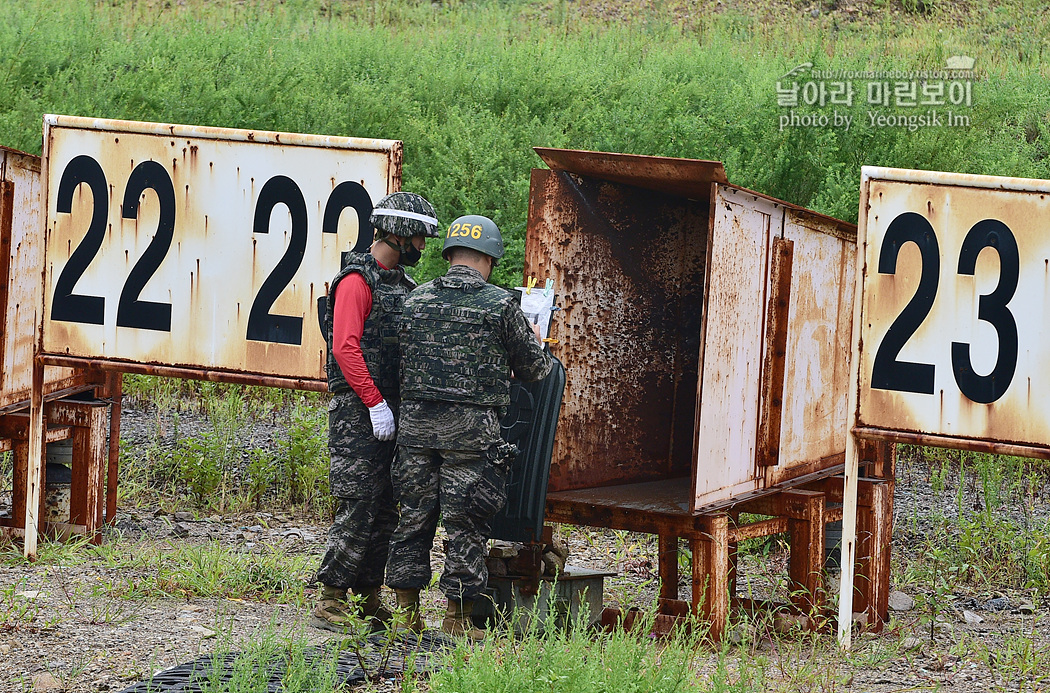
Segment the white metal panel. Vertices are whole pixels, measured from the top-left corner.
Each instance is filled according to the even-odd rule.
[[[695,508],[754,489],[756,485],[755,456],[769,271],[769,258],[773,237],[780,234],[783,209],[768,199],[727,186],[717,185],[712,204],[714,211],[709,243],[708,280],[705,302],[697,434]]]
[[[359,232],[359,214],[365,223],[373,202],[400,184],[400,142],[47,116],[45,120],[46,236],[44,351],[51,354],[317,380],[322,379],[325,347],[316,319],[316,303],[339,268],[340,252],[371,240]]]
[[[856,245],[854,236],[842,233],[839,225],[834,225],[816,216],[788,210],[785,217],[784,237],[794,242],[791,291],[789,307],[780,455],[776,476],[783,477],[789,466],[812,462],[843,452],[843,432],[846,428],[850,346],[855,280]]]
[[[0,332],[0,347],[2,355],[2,370],[0,374],[0,408],[27,404],[30,396],[31,374],[36,318],[40,310],[43,246],[40,236],[41,220],[41,178],[39,157],[0,147],[0,179],[11,186],[10,196],[0,201],[0,208],[10,204],[12,209],[0,209],[0,231],[6,237],[0,240],[0,247],[4,248],[7,256],[0,265],[6,269],[0,279],[5,285],[0,293],[4,298],[3,328]],[[45,390],[49,392],[76,384],[75,372],[69,368],[48,367],[45,371]]]
[[[859,351],[857,424],[866,427],[955,438],[1043,446],[1050,445],[1050,388],[1047,383],[1050,352],[1050,182],[866,167],[863,172],[867,196],[861,198],[860,256],[864,264],[859,305]]]

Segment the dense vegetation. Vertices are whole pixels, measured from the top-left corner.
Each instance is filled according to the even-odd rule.
[[[860,20],[810,11],[810,3],[701,3],[683,7],[627,3],[619,9],[634,18],[611,24],[590,3],[468,2],[212,1],[28,0],[0,3],[0,144],[39,153],[42,114],[51,113],[299,132],[399,139],[405,142],[404,188],[424,193],[434,202],[443,223],[468,211],[491,215],[511,239],[509,255],[495,279],[504,284],[520,281],[530,168],[543,166],[530,147],[548,146],[720,160],[738,184],[851,221],[856,220],[860,166],[868,164],[1050,179],[1050,79],[1043,56],[1050,53],[1050,28],[1044,3],[970,3],[966,12],[946,3],[862,3],[869,13]],[[777,79],[802,62],[821,70],[942,70],[951,55],[971,55],[981,78],[972,85],[972,105],[955,111],[969,117],[969,127],[872,127],[861,82],[852,107],[800,107],[799,114],[851,113],[852,127],[779,127],[787,108],[777,104]],[[419,269],[422,280],[442,271],[433,247]],[[911,115],[927,109],[890,107],[881,113]],[[768,4],[777,20],[752,10]]]

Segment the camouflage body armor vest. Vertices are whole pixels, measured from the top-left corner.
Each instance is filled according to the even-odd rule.
[[[398,329],[406,296],[416,285],[399,266],[390,270],[382,269],[370,253],[351,253],[346,265],[333,280],[330,288],[324,323],[328,349],[326,366],[329,391],[333,393],[352,391],[347,382],[333,354],[334,297],[337,285],[348,275],[355,272],[362,276],[372,292],[372,309],[365,322],[360,344],[367,370],[384,398],[395,403],[399,400],[398,366],[399,362]]]
[[[509,292],[490,284],[465,282],[447,276],[438,278],[416,290],[405,303],[401,334],[402,370],[401,392],[404,399],[458,402],[482,406],[505,407],[509,404],[509,359],[500,339],[503,310],[513,299]]]

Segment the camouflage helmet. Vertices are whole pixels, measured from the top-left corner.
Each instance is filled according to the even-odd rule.
[[[369,221],[376,230],[403,237],[422,236],[435,238],[439,236],[438,221],[434,208],[427,200],[418,194],[407,192],[394,192],[383,197],[374,206]]]
[[[441,255],[447,260],[449,251],[456,247],[463,247],[472,249],[489,256],[497,261],[504,255],[504,246],[501,234],[496,224],[489,218],[478,215],[466,215],[458,218],[452,223],[447,231]]]

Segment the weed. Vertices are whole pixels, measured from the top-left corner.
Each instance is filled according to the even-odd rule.
[[[64,661],[60,664],[44,659],[44,667],[54,678],[62,684],[64,688],[69,688],[72,682],[79,678],[87,669],[92,663],[92,657],[81,653],[73,656],[73,659],[67,662]]]
[[[224,630],[223,640],[212,656],[213,664],[206,679],[196,683],[202,693],[247,693],[251,691],[268,690],[272,675],[278,674],[282,690],[288,693],[307,693],[336,690],[337,666],[340,648],[325,648],[320,655],[310,651],[308,643],[300,634],[282,632],[274,621],[248,640],[235,644],[230,641],[228,630]]]
[[[140,394],[159,390],[174,397],[166,406],[167,415],[161,418],[159,404],[156,433],[151,442],[134,448],[125,444],[121,449],[121,500],[130,504],[156,504],[170,508],[188,507],[207,512],[243,511],[248,508],[279,507],[327,517],[333,505],[328,492],[328,459],[325,417],[320,398],[300,393],[266,396],[272,388],[238,388],[207,382],[174,390],[159,388],[155,380],[140,376],[134,389]],[[250,433],[264,417],[272,417],[274,429],[285,430],[265,446],[258,446]],[[189,409],[206,414],[209,425],[187,436],[180,422]],[[285,420],[284,425],[276,423],[279,416]]]
[[[40,611],[40,607],[36,599],[28,597],[21,594],[27,591],[27,582],[23,579],[10,585],[0,587],[0,632],[12,631],[36,621]]]
[[[1027,633],[1005,633],[1000,646],[982,642],[977,644],[976,648],[987,666],[1001,679],[1002,683],[1011,683],[1019,686],[1020,690],[1039,690],[1043,682],[1050,678],[1050,645],[1039,642],[1035,635],[1035,624],[1033,619],[1031,631]]]
[[[288,602],[303,605],[305,581],[313,564],[312,556],[289,556],[275,547],[260,553],[239,553],[216,542],[195,546],[173,545],[149,557],[148,568],[155,576],[152,588],[158,592],[186,598],[223,596],[227,598]],[[138,591],[135,586],[125,583],[119,590],[130,596]]]
[[[298,403],[291,411],[287,434],[279,440],[275,451],[256,449],[251,451],[247,468],[249,495],[258,506],[268,495],[281,507],[299,506],[306,512],[313,510],[319,514],[331,509],[328,492],[328,468],[329,464],[326,431],[326,416],[324,411]]]
[[[113,588],[111,584],[105,584],[100,577],[99,582],[90,585],[87,599],[83,598],[85,585],[70,578],[67,572],[60,567],[55,572],[51,582],[53,591],[59,595],[69,615],[81,622],[93,625],[106,624],[120,626],[135,620],[140,616],[141,604],[122,599],[116,599],[112,597]]]
[[[565,691],[584,693],[615,690],[650,691],[683,691],[696,689],[702,680],[693,666],[693,654],[701,635],[678,633],[658,648],[646,634],[651,623],[641,623],[635,629],[593,634],[582,628],[561,629],[540,627],[533,621],[512,647],[506,647],[506,641],[494,634],[480,645],[461,644],[446,658],[445,667],[434,672],[429,683],[432,692],[475,690],[545,690],[553,693]]]
[[[910,530],[917,538],[915,555],[922,559],[909,562],[903,570],[904,582],[918,582],[937,592],[949,593],[962,584],[986,589],[992,586],[1034,589],[1041,594],[1050,593],[1050,574],[1047,569],[1050,523],[1033,516],[1037,488],[1044,483],[1046,471],[1031,460],[974,453],[913,448],[902,451],[905,459],[912,459],[928,465],[935,492],[941,493],[954,489],[954,509],[947,515],[939,503],[922,510],[928,532],[919,531],[919,507],[910,518]]]
[[[38,559],[40,563],[57,565],[72,564],[83,560],[84,548],[89,544],[90,538],[78,534],[64,541],[55,541],[45,538],[38,545]],[[0,563],[13,566],[27,565],[31,562],[25,558],[20,548],[12,545],[9,549],[0,555]]]

